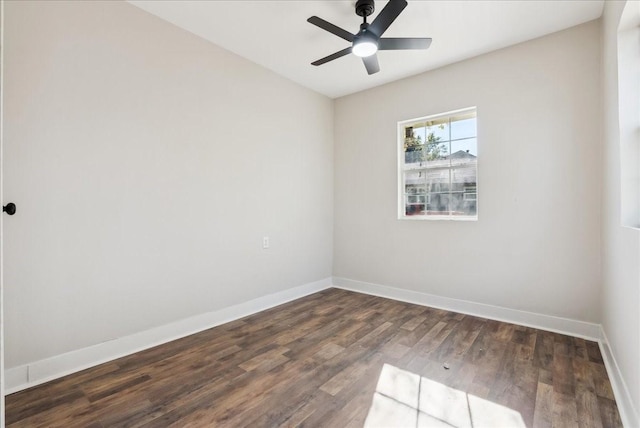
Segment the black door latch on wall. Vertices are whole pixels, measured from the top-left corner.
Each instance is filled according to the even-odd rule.
[[[14,215],[16,212],[16,205],[13,203],[9,203],[5,206],[3,206],[3,212],[5,212],[9,215]]]

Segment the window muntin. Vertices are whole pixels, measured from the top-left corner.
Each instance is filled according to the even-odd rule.
[[[461,110],[402,122],[398,123],[399,171],[399,219],[446,219],[473,220],[477,219],[477,155],[477,121],[475,108]]]

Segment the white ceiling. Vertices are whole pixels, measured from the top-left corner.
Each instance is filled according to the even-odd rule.
[[[363,90],[577,25],[600,17],[605,0],[497,1],[431,1],[409,0],[409,5],[385,33],[384,37],[433,37],[433,43],[427,51],[384,51],[378,53],[381,72],[368,76],[360,58],[350,55],[318,67],[309,65],[313,61],[349,46],[347,42],[307,22],[308,17],[316,15],[353,33],[358,31],[361,18],[354,13],[355,1],[300,1],[292,0],[270,1],[252,1],[128,0],[134,5],[313,90],[333,98]],[[374,16],[384,7],[387,1],[377,1]]]

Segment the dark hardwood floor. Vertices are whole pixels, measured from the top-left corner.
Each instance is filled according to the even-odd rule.
[[[330,289],[221,326],[107,363],[6,397],[6,423],[12,427],[74,427],[295,426],[358,427],[364,424],[387,426],[431,426],[429,422],[446,426],[512,425],[518,420],[525,426],[592,427],[621,427],[617,408],[597,343],[535,329],[334,289]]]

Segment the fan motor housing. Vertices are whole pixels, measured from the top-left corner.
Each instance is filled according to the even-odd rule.
[[[374,12],[375,8],[374,4],[374,0],[358,0],[355,7],[357,16],[358,15],[364,17],[371,15]]]

